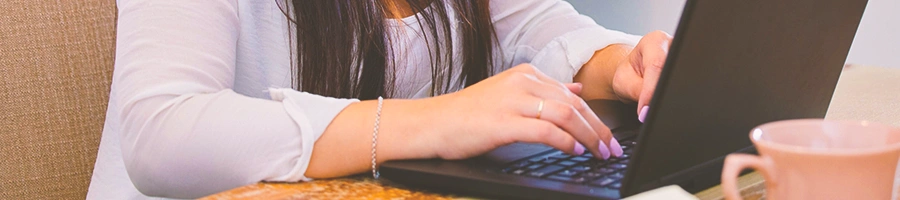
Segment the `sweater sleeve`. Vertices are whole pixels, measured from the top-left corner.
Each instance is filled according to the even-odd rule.
[[[123,157],[128,174],[136,188],[146,195],[179,198],[194,198],[261,181],[309,181],[304,175],[309,163],[313,145],[333,118],[348,105],[357,100],[328,98],[284,88],[273,88],[269,90],[273,100],[247,97],[233,91],[237,39],[241,25],[236,0],[119,0],[117,4],[119,11],[117,30],[116,59],[110,97],[119,112],[109,114],[123,124],[120,128]]]

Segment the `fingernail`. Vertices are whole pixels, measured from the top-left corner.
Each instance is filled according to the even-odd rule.
[[[601,140],[599,142],[599,147],[598,149],[601,154],[601,157],[604,159],[608,159],[610,156],[610,151],[607,145]]]
[[[649,109],[649,106],[642,107],[642,108],[638,117],[639,117],[639,121],[642,123],[644,123],[645,120]]]
[[[585,147],[581,144],[577,142],[575,142],[574,153],[576,155],[582,155],[584,153],[585,149]]]
[[[613,155],[617,157],[621,157],[623,154],[623,150],[617,139],[613,137],[611,140],[610,145],[610,149]]]

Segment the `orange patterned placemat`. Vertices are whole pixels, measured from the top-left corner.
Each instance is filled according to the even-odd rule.
[[[327,179],[301,183],[261,183],[245,186],[202,198],[204,200],[226,200],[249,199],[263,199],[282,200],[305,199],[459,199],[460,197],[417,190],[413,190],[383,181],[376,181],[369,177],[363,177],[357,176],[355,177],[336,179]]]

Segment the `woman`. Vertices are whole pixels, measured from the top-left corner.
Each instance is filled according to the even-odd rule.
[[[600,27],[589,18],[578,14],[568,3],[558,0],[359,0],[229,1],[119,0],[116,62],[106,122],[88,199],[144,198],[148,196],[194,198],[261,181],[293,182],[344,176],[377,170],[377,165],[388,160],[425,158],[464,159],[513,142],[543,143],[571,154],[591,153],[600,159],[621,155],[622,149],[604,124],[588,109],[582,99],[618,99],[639,104],[639,113],[647,107],[665,57],[670,37],[657,31],[640,38]]]

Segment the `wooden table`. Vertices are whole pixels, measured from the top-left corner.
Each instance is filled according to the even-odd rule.
[[[375,181],[370,176],[356,176],[347,178],[323,180],[302,183],[259,183],[230,190],[225,192],[202,198],[204,200],[266,199],[279,200],[300,199],[395,199],[399,198],[410,199],[474,199],[478,197],[471,197],[431,192],[407,188],[384,180]],[[764,186],[762,177],[755,172],[742,176],[739,180],[739,187],[745,200],[756,200],[764,198]],[[724,199],[721,190],[717,186],[695,194],[700,199]]]
[[[392,199],[396,198],[419,199],[465,199],[470,197],[458,196],[411,189],[382,180],[375,181],[365,176],[357,176],[346,178],[314,181],[305,183],[261,183],[245,186],[203,198],[213,200],[248,199]],[[854,66],[850,65],[842,74],[826,118],[831,119],[845,119],[868,120],[900,127],[900,69],[863,66]],[[739,180],[739,187],[745,199],[761,199],[765,197],[763,179],[755,172],[742,176]],[[695,194],[700,199],[723,199],[721,189],[717,186]]]

